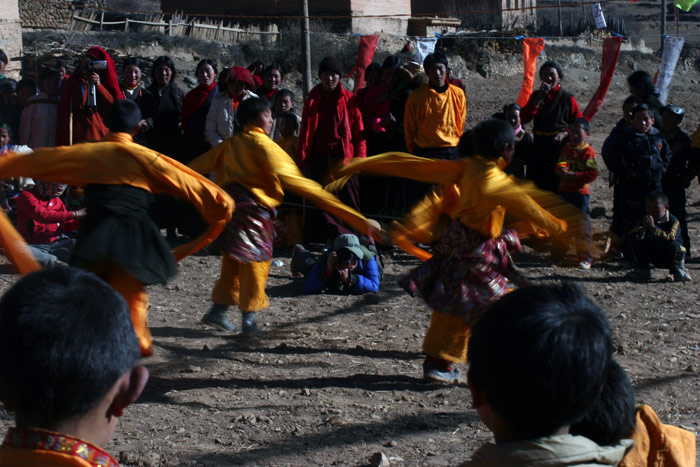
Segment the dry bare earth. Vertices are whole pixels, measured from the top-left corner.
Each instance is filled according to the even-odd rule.
[[[258,317],[265,332],[259,339],[246,339],[213,331],[198,322],[209,305],[209,293],[218,273],[218,257],[194,256],[182,261],[179,274],[167,287],[152,287],[150,321],[156,344],[155,356],[144,361],[152,377],[141,399],[122,419],[115,438],[107,447],[125,465],[159,466],[164,465],[368,465],[371,454],[382,451],[394,465],[452,465],[467,458],[479,445],[493,438],[475,414],[465,385],[449,387],[421,383],[421,340],[428,323],[429,311],[420,301],[408,297],[397,285],[397,279],[418,263],[398,250],[386,256],[386,275],[381,292],[367,297],[297,296],[298,283],[288,274],[289,251],[277,251],[285,267],[273,267],[267,286],[272,305]],[[616,356],[630,374],[637,391],[638,402],[653,405],[663,421],[699,432],[700,414],[697,397],[700,392],[700,312],[698,302],[699,263],[689,264],[694,283],[677,284],[670,281],[665,271],[655,271],[653,283],[637,284],[625,281],[625,272],[613,264],[596,265],[590,272],[551,267],[545,255],[529,249],[516,259],[535,283],[568,280],[578,283],[607,311],[615,334]],[[518,75],[487,79],[470,72],[467,79],[470,127],[516,96],[521,81]],[[597,151],[619,116],[619,109],[625,95],[624,76],[631,70],[623,60],[604,108],[594,121],[591,141]],[[686,130],[692,131],[700,122],[696,71],[679,69],[670,98],[687,109]],[[585,105],[598,83],[597,69],[568,66],[566,86]],[[604,171],[593,187],[592,207],[612,208]],[[691,234],[695,245],[700,245],[698,206],[690,206]],[[567,50],[549,52],[566,63],[574,55]],[[700,200],[700,189],[696,183],[690,191],[691,204]],[[603,230],[610,218],[594,219],[596,230]],[[12,275],[1,276],[3,289],[16,279]],[[0,412],[2,428],[10,424],[10,415]]]

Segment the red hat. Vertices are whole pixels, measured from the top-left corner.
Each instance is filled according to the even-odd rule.
[[[239,66],[231,66],[229,74],[228,81],[240,81],[245,82],[248,88],[254,87],[254,82],[250,71],[246,68]]]

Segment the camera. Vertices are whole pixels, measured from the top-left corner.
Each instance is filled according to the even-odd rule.
[[[87,63],[87,68],[90,72],[97,71],[106,70],[107,68],[107,61],[103,60],[89,60]]]

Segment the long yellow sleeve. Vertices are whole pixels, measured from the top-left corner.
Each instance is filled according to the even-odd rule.
[[[344,204],[314,181],[303,176],[295,162],[282,148],[271,140],[259,127],[247,126],[243,132],[238,133],[190,163],[192,169],[205,173],[216,170],[215,180],[221,187],[235,182],[243,186],[262,204],[272,209],[282,203],[285,188],[308,199],[314,204],[346,222],[360,232],[367,232],[370,225],[367,219],[358,212]]]
[[[43,148],[26,155],[11,154],[0,159],[0,177],[26,176],[42,180],[83,187],[88,184],[121,184],[133,186],[154,193],[166,194],[190,202],[209,225],[204,233],[192,241],[173,250],[173,254],[178,261],[204,247],[216,238],[231,217],[234,206],[233,200],[218,186],[175,160],[134,143],[127,133],[109,133],[102,142],[81,144],[51,148]]]

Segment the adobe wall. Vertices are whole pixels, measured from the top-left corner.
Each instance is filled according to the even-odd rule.
[[[19,13],[23,28],[48,29],[68,29],[70,24],[73,6],[73,2],[66,0],[19,0]],[[105,7],[105,0],[89,0],[81,3],[80,9],[93,8]]]
[[[21,56],[22,46],[22,33],[17,0],[0,0],[0,47],[6,54],[9,60],[5,72],[6,76],[17,79],[19,76],[19,70],[21,67],[21,62],[17,60],[13,60],[13,58],[17,59]]]

